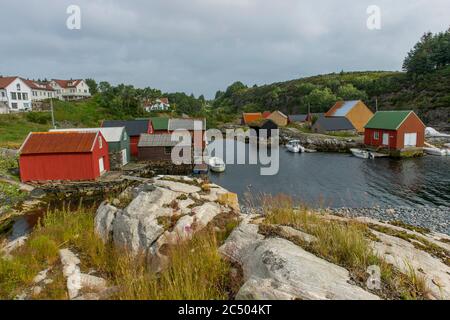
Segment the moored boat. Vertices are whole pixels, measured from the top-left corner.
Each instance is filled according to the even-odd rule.
[[[371,152],[367,151],[367,150],[352,148],[350,150],[354,156],[359,158],[366,159],[374,159],[374,157]]]
[[[432,148],[424,148],[424,150],[427,154],[431,155],[440,156],[445,156],[449,155],[448,151],[446,149]]]
[[[210,168],[210,170],[219,173],[223,172],[226,170],[226,166],[224,162],[221,158],[215,157],[213,157],[208,160],[208,164]]]
[[[299,140],[290,140],[286,145],[287,150],[293,153],[303,153],[305,152],[305,148],[302,146],[301,145]]]

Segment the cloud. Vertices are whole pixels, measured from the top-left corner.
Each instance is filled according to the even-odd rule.
[[[149,86],[168,91],[178,91],[213,96],[216,90],[223,89],[232,82],[240,80],[250,85],[267,83],[340,70],[399,70],[405,55],[425,31],[437,32],[447,29],[449,25],[450,2],[446,0],[350,1],[317,0],[313,1],[283,0],[154,0],[150,1],[88,0],[30,0],[2,1],[2,18],[0,22],[1,59],[0,74],[19,75],[32,78],[61,78],[90,77],[115,83],[128,83],[141,87]],[[73,3],[79,5],[82,13],[82,30],[68,30],[66,26],[66,8]],[[367,7],[374,4],[381,8],[382,29],[373,31],[366,29]]]

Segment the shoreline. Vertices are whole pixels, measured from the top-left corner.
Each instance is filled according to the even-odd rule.
[[[445,234],[450,236],[450,208],[442,206],[425,206],[409,207],[405,206],[389,207],[374,206],[370,208],[352,208],[348,207],[332,208],[328,208],[322,209],[323,212],[328,214],[350,218],[355,218],[362,217],[369,218],[384,222],[396,222],[401,221],[402,223],[420,228],[428,229],[433,232]],[[241,212],[244,214],[262,214],[262,208],[250,208],[245,206],[241,206]]]

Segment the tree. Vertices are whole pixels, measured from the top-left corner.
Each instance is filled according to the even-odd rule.
[[[242,83],[243,82],[238,81],[236,82],[235,82],[227,88],[227,89],[224,95],[225,98],[229,98],[233,96],[233,94],[234,94],[245,89],[247,89],[247,86]]]
[[[345,84],[347,85],[340,86],[338,90],[338,96],[343,99],[346,100],[367,100],[368,97],[365,91],[359,90],[356,88],[351,84]]]
[[[422,75],[443,67],[450,65],[450,27],[447,31],[436,34],[432,34],[431,32],[425,33],[420,40],[408,54],[403,63],[403,69],[413,75]]]
[[[328,87],[323,89],[316,89],[312,91],[309,95],[304,98],[304,103],[311,106],[311,112],[322,112],[327,110],[339,99],[332,92]]]
[[[93,79],[86,79],[85,81],[89,88],[91,95],[94,95],[98,93],[98,86],[95,80]]]

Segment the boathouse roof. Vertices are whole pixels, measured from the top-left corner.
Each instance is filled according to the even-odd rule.
[[[410,114],[415,113],[409,109],[405,111],[380,111],[375,114],[367,124],[364,128],[371,129],[377,129],[396,130],[400,127],[403,122],[408,118]]]

